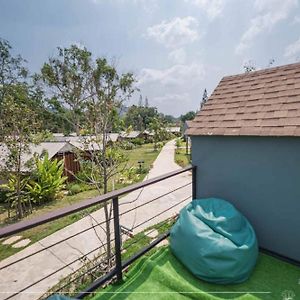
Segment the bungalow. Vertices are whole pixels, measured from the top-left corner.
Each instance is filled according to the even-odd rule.
[[[168,133],[171,133],[175,135],[176,136],[181,136],[181,128],[179,127],[167,127],[166,130]]]
[[[127,141],[133,140],[137,138],[140,138],[145,140],[146,142],[149,138],[153,137],[154,134],[146,130],[144,131],[138,131],[122,132],[120,138],[121,136],[121,140],[129,140]]]
[[[287,65],[233,76],[227,76],[222,79],[204,106],[191,123],[187,131],[192,140],[192,164],[198,166],[197,183],[197,198],[210,197],[218,197],[230,200],[250,221],[256,230],[260,246],[269,251],[300,262],[300,219],[299,215],[300,211],[300,63]]]
[[[73,178],[72,174],[68,171],[74,173],[78,172],[80,168],[79,164],[76,160],[76,147],[68,142],[43,142],[37,145],[33,144],[29,145],[29,152],[22,155],[21,160],[21,172],[25,173],[29,172],[29,167],[28,169],[27,163],[33,158],[34,154],[41,155],[46,151],[47,151],[50,159],[64,160],[64,175],[68,177],[68,180],[72,180]],[[5,158],[8,154],[8,150],[4,144],[0,144],[0,158],[1,156],[0,164],[0,168],[5,167]]]

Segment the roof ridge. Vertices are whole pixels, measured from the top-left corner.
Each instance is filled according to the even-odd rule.
[[[268,73],[268,71],[273,72],[283,69],[287,69],[287,70],[291,68],[291,69],[295,67],[300,66],[300,62],[296,62],[298,63],[294,63],[283,65],[268,68],[260,69],[262,70],[257,70],[245,73],[241,73],[232,75],[227,75],[222,78],[221,81],[228,78],[245,77],[250,77],[260,74]]]

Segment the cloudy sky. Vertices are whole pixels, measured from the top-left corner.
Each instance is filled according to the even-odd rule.
[[[158,107],[160,111],[177,116],[188,111],[197,109],[205,87],[211,93],[219,81],[224,76],[243,72],[243,65],[251,59],[258,69],[267,67],[271,59],[275,60],[274,66],[300,61],[300,0],[0,0],[0,36],[10,41],[15,51],[28,60],[29,67],[33,72],[38,71],[44,61],[54,54],[57,46],[67,46],[73,43],[86,46],[95,55],[115,59],[121,72],[131,71],[135,73],[142,95],[148,97],[150,104]],[[138,95],[131,101],[137,102]]]

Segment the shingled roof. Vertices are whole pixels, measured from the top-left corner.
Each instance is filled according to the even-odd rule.
[[[239,135],[262,136],[300,136],[300,63],[297,63],[238,75],[224,77],[220,82],[204,106],[191,123],[187,132],[188,135],[229,135],[234,136]]]

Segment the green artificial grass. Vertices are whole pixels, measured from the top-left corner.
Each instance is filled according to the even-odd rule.
[[[256,266],[252,275],[247,281],[241,284],[229,285],[218,285],[205,282],[196,278],[177,260],[168,247],[164,247],[157,251],[149,257],[144,257],[135,264],[124,277],[124,281],[109,286],[103,290],[99,290],[92,300],[119,299],[117,300],[128,299],[155,299],[173,300],[194,299],[212,300],[223,299],[254,300],[259,299],[284,299],[283,295],[284,291],[292,291],[295,295],[294,299],[300,299],[300,269],[293,265],[284,262],[264,254],[260,254]]]

